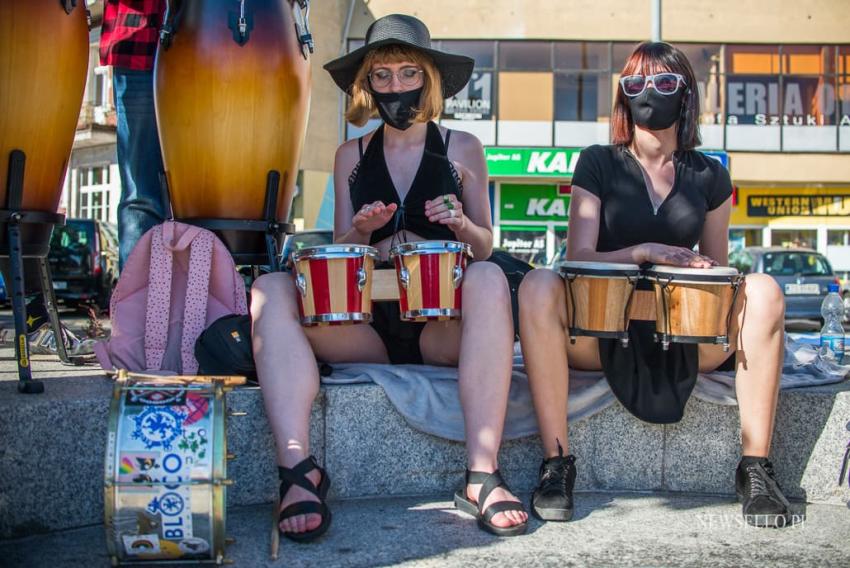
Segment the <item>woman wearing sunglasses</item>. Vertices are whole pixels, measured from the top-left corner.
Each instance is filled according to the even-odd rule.
[[[258,279],[252,291],[253,349],[267,414],[276,440],[281,481],[279,529],[284,536],[297,541],[313,540],[326,530],[331,518],[325,502],[330,478],[309,453],[309,423],[311,407],[320,387],[316,361],[427,364],[458,366],[460,398],[465,426],[468,471],[464,487],[454,496],[458,508],[475,515],[481,528],[501,536],[521,535],[527,528],[527,512],[500,477],[497,464],[511,375],[514,334],[508,284],[500,267],[486,261],[469,264],[462,282],[462,321],[417,323],[400,321],[398,303],[374,303],[372,325],[303,328],[299,322],[295,285],[289,273],[268,274]],[[432,121],[441,114],[443,100],[460,91],[471,77],[474,60],[430,48],[429,32],[422,22],[408,15],[391,15],[376,20],[366,33],[366,45],[324,66],[338,86],[352,97],[346,119],[361,126],[371,117],[380,116],[384,123],[366,136],[346,142],[337,149],[334,167],[335,205],[334,241],[376,246],[385,261],[394,241],[447,240],[470,243],[475,259],[489,258],[493,242],[486,168],[481,141],[465,132],[449,132]],[[381,468],[365,455],[349,458],[365,468]]]
[[[622,404],[637,417],[651,423],[673,423],[680,420],[698,373],[719,369],[736,370],[736,391],[740,414],[743,452],[736,471],[736,488],[747,521],[757,526],[785,526],[789,506],[774,478],[773,466],[767,458],[770,449],[783,353],[784,296],[773,279],[760,273],[747,276],[735,303],[729,342],[737,348],[729,355],[718,345],[671,344],[667,352],[653,340],[654,322],[631,321],[629,346],[625,349],[618,340],[580,337],[572,345],[567,335],[565,287],[560,275],[540,268],[526,275],[519,292],[521,342],[545,453],[531,511],[544,520],[570,520],[576,465],[568,447],[567,408],[569,368],[604,371],[613,391]],[[567,256],[571,260],[644,265],[659,264],[695,268],[726,266],[732,187],[727,170],[718,162],[695,150],[699,143],[699,95],[691,66],[683,52],[666,43],[643,43],[631,54],[623,69],[612,117],[613,145],[589,147],[582,152],[573,176]]]

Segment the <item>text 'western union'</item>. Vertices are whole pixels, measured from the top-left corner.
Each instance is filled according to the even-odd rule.
[[[749,196],[747,203],[747,214],[752,217],[797,216],[850,216],[850,195],[828,195],[822,196],[806,195],[773,196],[761,195],[759,196]]]

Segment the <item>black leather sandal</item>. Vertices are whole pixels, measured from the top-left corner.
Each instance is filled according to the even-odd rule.
[[[309,542],[315,540],[326,532],[330,525],[332,517],[331,513],[325,502],[330,486],[330,480],[325,470],[320,467],[313,456],[309,456],[297,464],[292,468],[278,467],[280,483],[280,503],[291,487],[296,485],[315,495],[319,498],[320,502],[308,501],[294,502],[278,514],[278,530],[284,537],[297,542]],[[314,514],[320,514],[322,518],[321,524],[313,530],[299,533],[281,531],[279,525],[283,520],[299,515]],[[321,479],[318,487],[305,475],[315,469],[319,471]]]
[[[521,502],[505,501],[495,502],[482,511],[480,506],[486,502],[491,492],[500,486],[510,492],[509,488],[502,478],[498,470],[491,473],[472,471],[466,470],[466,485],[455,493],[454,500],[455,505],[458,510],[476,517],[480,528],[497,536],[516,536],[524,534],[527,530],[528,522],[506,527],[499,527],[491,523],[496,514],[508,511],[517,511],[526,512]],[[477,503],[467,497],[466,491],[469,484],[482,484]]]

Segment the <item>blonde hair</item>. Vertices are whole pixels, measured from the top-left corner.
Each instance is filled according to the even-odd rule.
[[[375,64],[409,62],[419,65],[424,70],[423,91],[420,97],[420,105],[414,118],[414,122],[427,122],[438,118],[442,112],[443,107],[442,84],[440,74],[429,55],[415,48],[395,44],[377,48],[366,55],[351,86],[351,100],[345,115],[347,121],[357,126],[362,126],[371,118],[378,116],[377,110],[369,83],[368,75]]]

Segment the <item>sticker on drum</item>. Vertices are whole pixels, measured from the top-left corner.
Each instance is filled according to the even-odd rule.
[[[116,382],[110,415],[105,470],[105,518],[108,548],[115,564],[133,558],[172,560],[188,557],[212,560],[223,555],[226,476],[226,453],[224,424],[225,408],[220,386],[209,383],[195,383],[178,386],[128,380]],[[167,393],[166,397],[146,393]]]
[[[404,321],[418,321],[459,319],[461,315],[462,281],[468,261],[472,256],[470,244],[453,241],[417,241],[395,245],[389,252],[395,266],[399,291],[400,319]]]
[[[344,244],[304,247],[293,254],[293,276],[296,284],[299,309],[302,324],[306,326],[369,323],[372,318],[372,301],[371,297],[374,263],[379,251],[372,246]]]
[[[656,299],[656,340],[661,342],[663,349],[668,349],[671,342],[697,344],[701,343],[722,345],[725,352],[729,350],[729,331],[734,308],[742,277],[736,269],[727,267],[700,269],[659,265],[654,265],[645,271],[646,277],[653,282]]]
[[[568,329],[571,342],[575,343],[577,335],[601,338],[619,339],[624,346],[628,346],[629,311],[635,288],[640,275],[640,267],[634,264],[573,261],[565,261],[558,266],[558,271],[565,280]]]

